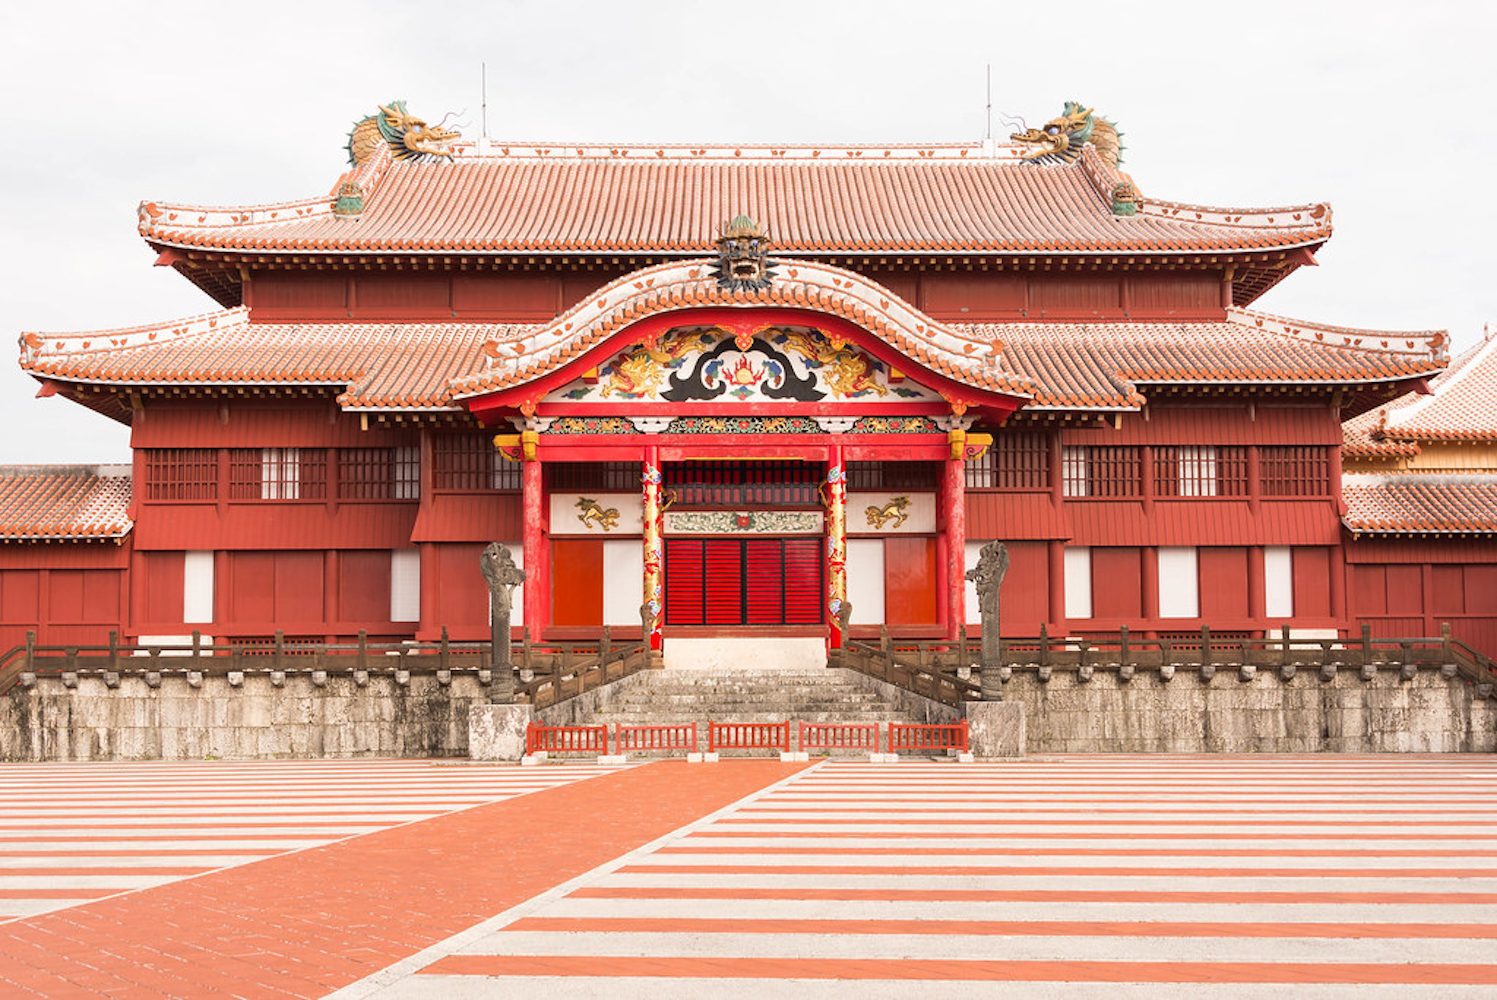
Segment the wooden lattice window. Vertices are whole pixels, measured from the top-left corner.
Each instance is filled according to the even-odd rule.
[[[327,449],[283,448],[261,448],[257,449],[233,449],[230,453],[230,500],[323,500],[327,498]]]
[[[199,448],[182,448],[178,449],[150,449],[146,451],[146,499],[151,500],[217,500],[217,449]]]
[[[1328,448],[1313,446],[1262,446],[1260,450],[1261,493],[1266,496],[1324,496],[1330,493],[1330,458]]]
[[[1247,448],[1239,446],[1196,445],[1155,447],[1154,454],[1155,492],[1160,497],[1244,496],[1248,493],[1247,472]]]
[[[1049,463],[1049,435],[1043,432],[997,433],[990,449],[979,459],[966,463],[966,484],[967,488],[1021,491],[1042,491],[1050,488]]]
[[[345,448],[338,451],[338,494],[341,499],[379,499],[412,500],[419,499],[420,470],[418,447],[396,447],[392,448]]]
[[[643,467],[639,462],[595,462],[591,463],[554,463],[546,466],[550,489],[558,492],[591,491],[634,492],[641,490]]]
[[[664,485],[676,495],[676,502],[684,506],[713,507],[722,508],[779,506],[810,506],[818,503],[818,490],[823,477],[823,466],[819,463],[794,461],[765,461],[745,462],[725,461],[691,461],[667,464],[664,471]]]
[[[933,462],[860,462],[846,463],[847,486],[849,490],[932,490],[938,487],[942,473],[941,464]]]
[[[487,436],[467,434],[444,434],[433,438],[433,485],[436,490],[477,491],[497,490],[516,491],[521,490],[522,470],[521,463],[505,460],[498,452]]]
[[[1068,497],[1131,498],[1141,496],[1141,449],[1136,446],[1064,446],[1062,453],[1063,495]]]

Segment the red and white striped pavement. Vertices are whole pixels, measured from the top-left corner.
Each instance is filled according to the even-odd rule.
[[[55,910],[426,819],[618,769],[586,765],[527,767],[433,760],[330,760],[326,761],[230,761],[0,765],[0,923]]]
[[[1497,997],[1497,760],[1489,756],[1166,756],[1044,757],[992,764],[829,762],[802,772],[530,901],[339,993],[349,998],[814,996],[1097,997]]]

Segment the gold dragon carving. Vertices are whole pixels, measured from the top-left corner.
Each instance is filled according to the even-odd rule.
[[[891,529],[900,527],[908,518],[908,510],[911,501],[907,495],[901,495],[893,498],[888,504],[881,508],[873,505],[866,507],[866,516],[868,525],[880,529],[887,527]]]
[[[617,526],[620,513],[617,508],[603,508],[599,502],[592,498],[584,497],[579,497],[575,505],[580,512],[576,518],[584,525],[590,527],[595,524],[606,532]]]
[[[880,396],[887,396],[889,390],[877,381],[873,362],[866,354],[844,347],[835,347],[822,337],[801,331],[786,331],[784,347],[799,354],[820,366],[819,375],[835,397],[842,398],[866,391],[870,391]]]

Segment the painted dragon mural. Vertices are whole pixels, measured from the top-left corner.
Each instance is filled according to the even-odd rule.
[[[395,100],[386,105],[380,105],[377,114],[368,116],[355,123],[349,135],[346,147],[351,165],[360,166],[372,157],[382,143],[389,146],[396,160],[420,161],[432,157],[452,157],[450,143],[460,137],[460,132],[429,124],[409,112],[404,100]]]
[[[1104,162],[1113,167],[1119,166],[1122,152],[1121,135],[1114,123],[1095,114],[1094,110],[1074,101],[1066,101],[1062,115],[1052,120],[1040,129],[1029,128],[1024,131],[1011,134],[1010,139],[1030,148],[1023,154],[1026,161],[1038,163],[1071,163],[1080,158],[1083,147],[1089,142],[1094,147]]]

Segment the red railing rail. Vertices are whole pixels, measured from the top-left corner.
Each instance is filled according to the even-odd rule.
[[[965,719],[958,723],[948,724],[911,724],[889,723],[888,747],[891,753],[940,751],[955,750],[966,753],[969,749],[969,725]]]
[[[653,751],[678,750],[695,751],[697,747],[697,727],[695,723],[652,726],[646,725],[615,725],[615,744],[620,754],[632,751]]]
[[[721,723],[709,720],[709,753],[725,749],[766,749],[790,752],[790,724],[788,720],[781,723]]]
[[[529,723],[526,732],[526,754],[541,752],[586,752],[602,754],[608,754],[608,735],[606,726],[545,726]]]
[[[876,723],[854,724],[812,723],[801,721],[798,746],[801,751],[818,750],[862,750],[877,753],[879,744],[878,727]]]

